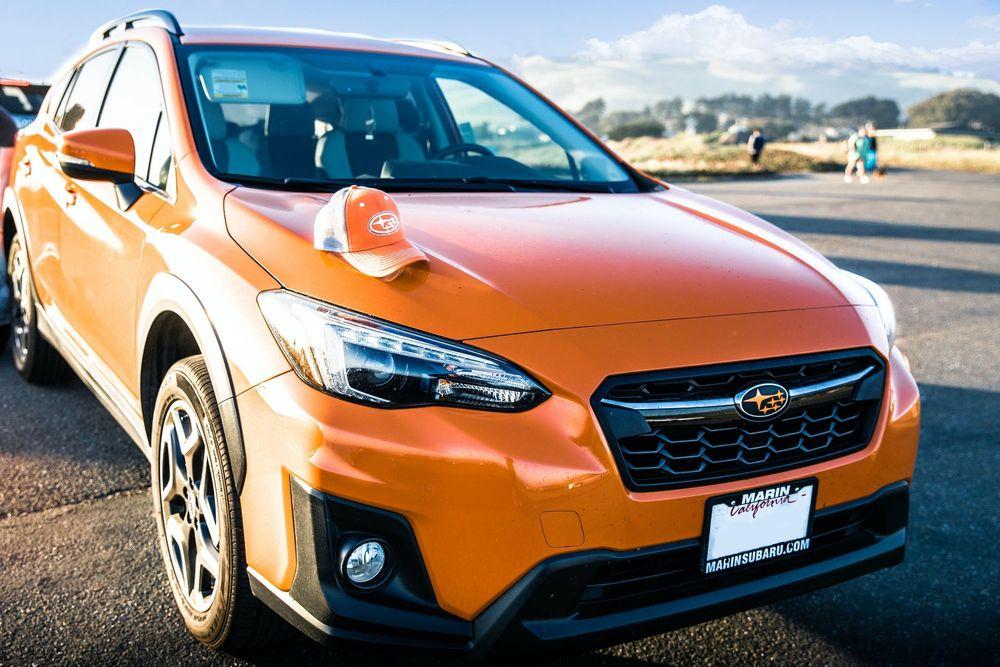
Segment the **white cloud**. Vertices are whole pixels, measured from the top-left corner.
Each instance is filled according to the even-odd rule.
[[[527,78],[571,109],[600,94],[612,108],[631,108],[667,96],[679,95],[688,99],[730,91],[747,93],[780,92],[805,96],[818,101],[837,102],[847,98],[871,94],[897,97],[904,106],[939,90],[962,86],[974,86],[989,90],[999,87],[1000,42],[973,41],[959,47],[933,48],[903,45],[860,34],[831,39],[809,34],[811,26],[784,20],[770,26],[755,25],[739,12],[720,4],[692,14],[673,13],[664,15],[647,28],[612,40],[588,39],[572,58],[556,59],[535,55],[516,58],[516,64]]]
[[[662,17],[648,29],[629,34],[611,42],[589,39],[582,56],[591,59],[640,59],[652,56],[693,57],[770,71],[798,69],[808,65],[860,66],[873,65],[890,65],[916,67],[957,66],[987,54],[1000,59],[1000,42],[991,44],[972,42],[963,47],[935,49],[903,46],[892,42],[878,41],[867,35],[849,36],[836,40],[790,34],[786,22],[770,28],[757,26],[748,22],[742,14],[725,6],[714,5],[694,14],[669,14]]]
[[[968,22],[971,27],[982,28],[990,30],[1000,31],[1000,14],[994,14],[996,15],[979,16],[971,18]]]

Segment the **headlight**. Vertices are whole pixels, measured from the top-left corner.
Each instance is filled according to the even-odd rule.
[[[874,282],[862,276],[846,271],[842,271],[845,275],[853,280],[867,291],[877,307],[882,320],[890,349],[893,347],[896,333],[896,318],[893,304],[884,289]]]
[[[261,310],[279,345],[295,371],[304,381],[325,392],[351,400],[386,408],[440,405],[510,411],[525,410],[543,401],[550,394],[528,375],[504,360],[475,349],[348,311],[288,291],[269,291],[261,294],[258,299]]]

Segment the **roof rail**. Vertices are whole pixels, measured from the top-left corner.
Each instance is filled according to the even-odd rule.
[[[176,38],[184,34],[179,23],[174,14],[165,10],[153,9],[132,13],[105,23],[92,33],[90,40],[90,44],[96,44],[106,39],[116,32],[123,32],[138,27],[144,24],[163,28]]]
[[[469,50],[457,43],[449,41],[439,40],[415,39],[393,39],[389,41],[397,43],[440,52],[472,57],[475,57]]]

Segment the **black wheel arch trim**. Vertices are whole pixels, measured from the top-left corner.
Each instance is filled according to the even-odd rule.
[[[161,315],[169,311],[181,318],[192,333],[208,367],[220,412],[238,493],[242,491],[246,472],[246,457],[231,371],[216,330],[204,306],[191,287],[174,274],[160,273],[155,276],[150,283],[139,311],[136,334],[137,366],[140,370],[140,384],[147,339],[154,322]],[[8,186],[3,193],[3,214],[11,213],[16,230],[26,239],[26,252],[30,247],[30,234],[24,219],[24,213],[13,189]],[[151,432],[152,410],[147,406],[141,406],[147,441]]]
[[[137,366],[140,370],[140,384],[146,383],[147,342],[154,325],[162,314],[170,314],[179,317],[191,332],[207,366],[218,406],[238,494],[242,491],[246,473],[246,457],[236,398],[229,363],[216,330],[204,306],[190,286],[174,274],[160,272],[151,280],[137,318]],[[142,404],[142,414],[147,435],[151,434],[152,422],[152,407]]]

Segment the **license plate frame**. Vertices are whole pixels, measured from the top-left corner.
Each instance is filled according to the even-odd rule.
[[[771,562],[808,552],[812,547],[813,525],[818,487],[818,478],[810,477],[741,490],[708,498],[705,503],[700,564],[701,574],[709,576],[743,570],[761,563]],[[779,498],[794,497],[802,498],[801,491],[810,488],[807,501],[804,534],[790,533],[784,540],[766,544],[753,543],[742,551],[719,554],[719,547],[710,555],[710,547],[715,546],[713,530],[725,530],[727,522],[731,530],[744,530],[748,524],[737,526],[738,520],[730,517],[728,521],[714,512],[714,508],[725,505],[732,509],[751,505],[764,501],[764,505],[758,508],[758,513],[772,514],[772,521],[777,521],[773,514],[777,508],[787,507],[795,503],[770,504],[765,501]],[[748,507],[739,517],[739,521],[751,521],[752,508]],[[790,515],[781,518],[799,524],[803,518],[785,510]],[[767,529],[773,532],[780,529],[770,524]],[[744,497],[753,496],[754,500],[744,503]],[[748,560],[735,563],[724,559]],[[773,495],[768,499],[768,490],[774,490]],[[783,492],[784,487],[788,487],[787,493]],[[714,513],[717,519],[713,523]]]

